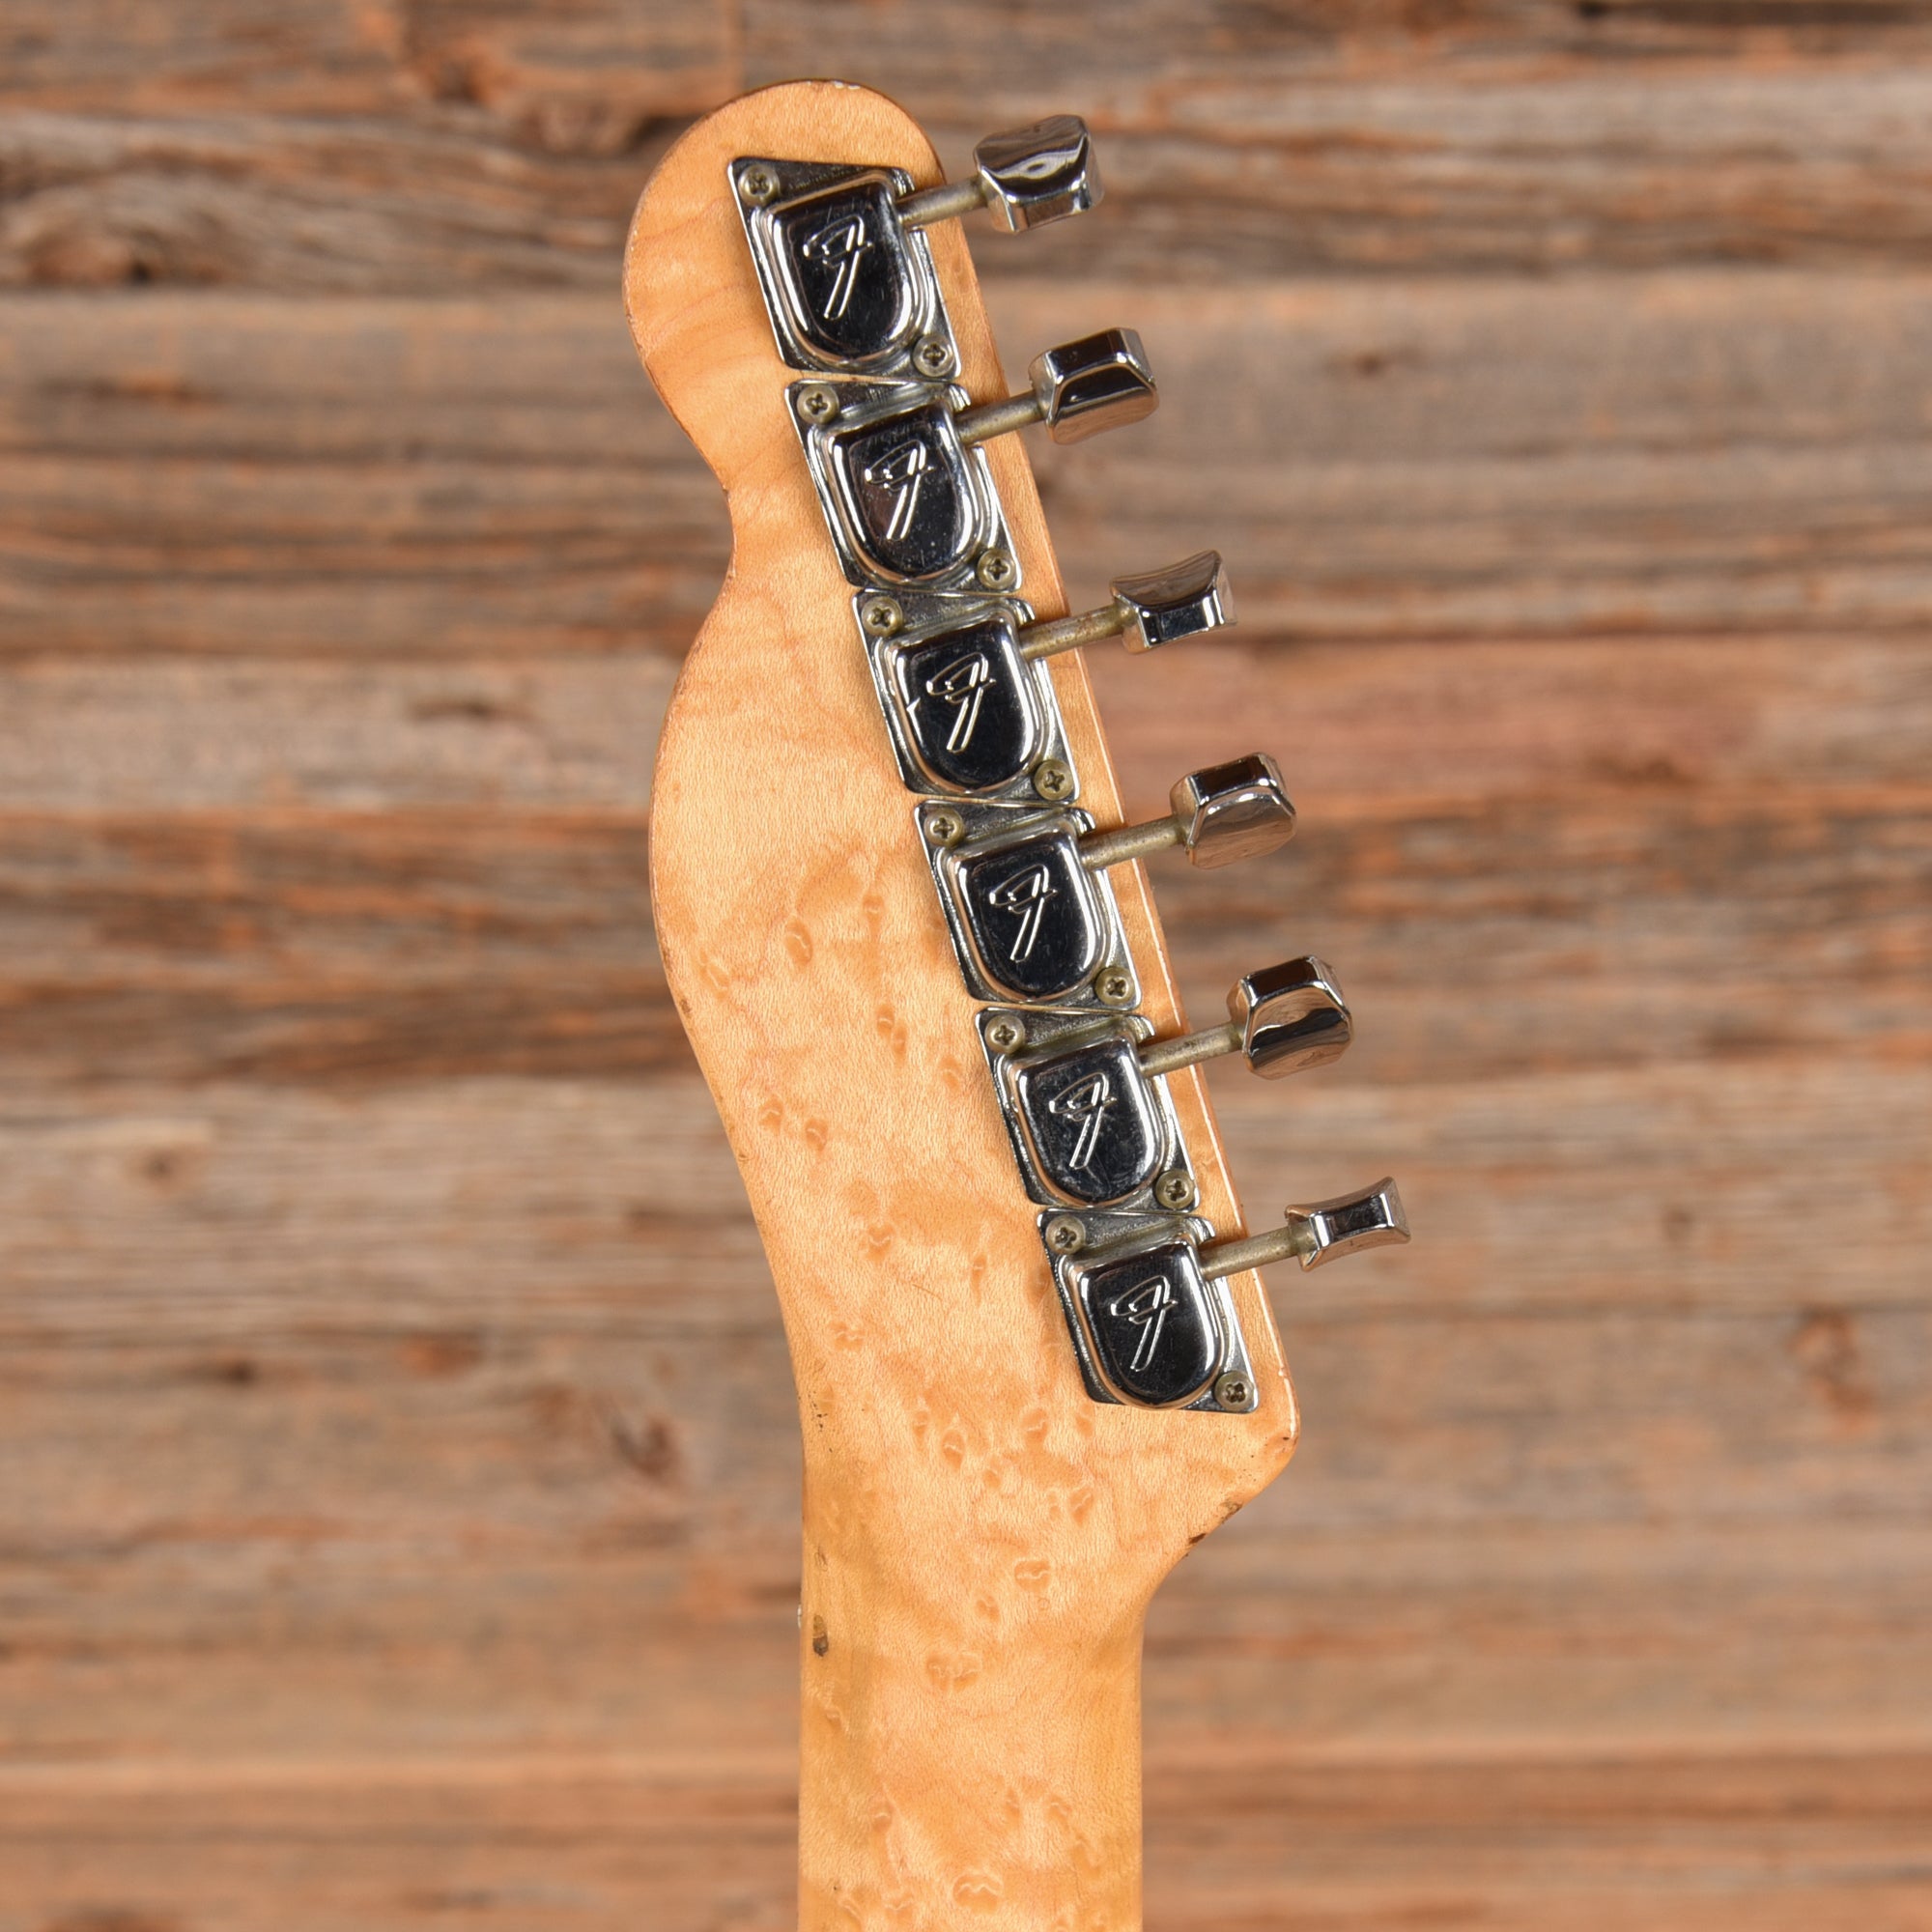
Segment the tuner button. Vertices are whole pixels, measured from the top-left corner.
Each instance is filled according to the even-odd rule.
[[[1029,369],[1037,414],[1057,441],[1070,444],[1105,430],[1138,421],[1154,412],[1158,401],[1156,386],[1137,331],[1122,328],[1105,330],[1049,350],[1035,358]]]
[[[1295,1258],[1305,1270],[1342,1256],[1384,1244],[1406,1243],[1411,1236],[1394,1180],[1386,1177],[1371,1188],[1309,1206],[1287,1208],[1284,1226],[1268,1233],[1208,1243],[1198,1251],[1203,1275],[1208,1280]]]
[[[1285,1211],[1289,1232],[1295,1236],[1302,1268],[1313,1268],[1331,1260],[1378,1246],[1409,1242],[1410,1234],[1402,1203],[1393,1179],[1385,1178],[1371,1188],[1304,1207],[1291,1207]]]
[[[1229,993],[1228,1009],[1241,1036],[1240,1049],[1252,1071],[1271,1079],[1323,1065],[1339,1058],[1350,1042],[1352,1032],[1350,1013],[1331,969],[1316,957],[1303,956],[1244,976]]]
[[[1022,655],[1034,660],[1119,636],[1130,651],[1141,652],[1234,622],[1233,599],[1219,554],[1208,550],[1159,571],[1115,578],[1111,585],[1112,599],[1106,607],[1066,617],[1037,621],[1020,632]]]
[[[1210,868],[1271,852],[1293,837],[1295,812],[1273,758],[1258,753],[1190,774],[1176,783],[1170,792],[1174,818],[1194,866]]]
[[[975,160],[980,187],[997,225],[1007,232],[1017,232],[1084,213],[1101,202],[1103,192],[1085,122],[1072,115],[1056,115],[1029,127],[989,135],[976,146]]]
[[[1117,578],[1110,586],[1122,619],[1122,639],[1129,651],[1144,651],[1235,623],[1232,593],[1220,554],[1209,549],[1160,571]]]

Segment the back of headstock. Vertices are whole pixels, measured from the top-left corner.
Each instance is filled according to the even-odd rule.
[[[1115,330],[1040,357],[1032,390],[1009,399],[957,216],[984,204],[1009,228],[1077,212],[1095,192],[1083,128],[1065,120],[982,147],[980,178],[948,187],[917,125],[876,94],[804,82],[745,97],[698,124],[664,160],[639,205],[626,260],[627,308],[657,388],[727,489],[735,546],[730,575],[680,677],[659,751],[651,837],[656,917],[668,978],[741,1165],[784,1311],[804,1422],[802,1919],[807,1926],[988,1924],[1122,1928],[1139,1923],[1139,1633],[1147,1600],[1168,1568],[1284,1466],[1296,1435],[1293,1398],[1255,1264],[1403,1237],[1392,1188],[1293,1213],[1277,1233],[1245,1240],[1196,1063],[1234,1050],[1265,1073],[1320,1064],[1348,1043],[1347,1009],[1321,962],[1297,959],[1239,982],[1229,1026],[1186,1035],[1139,858],[1171,845],[1208,865],[1279,845],[1293,822],[1271,763],[1252,756],[1180,781],[1170,818],[1125,828],[1078,647],[1114,636],[1144,649],[1228,619],[1218,558],[1122,581],[1107,610],[1070,618],[1017,428],[1039,421],[1067,440],[1147,412],[1154,398],[1136,339]]]

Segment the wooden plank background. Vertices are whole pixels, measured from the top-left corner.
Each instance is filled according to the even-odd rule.
[[[1242,965],[1310,947],[1338,962],[1363,1028],[1346,1063],[1285,1093],[1216,1077],[1236,1170],[1254,1208],[1396,1170],[1420,1232],[1409,1252],[1278,1287],[1307,1433],[1290,1476],[1187,1562],[1155,1606],[1148,1676],[1150,1923],[1158,1930],[1883,1932],[1932,1926],[1932,7],[1919,0],[1085,0],[910,5],[900,0],[5,0],[0,54],[0,1932],[776,1932],[790,1921],[796,1446],[789,1378],[757,1241],[655,966],[643,867],[651,746],[676,663],[724,566],[721,504],[638,372],[616,307],[621,230],[652,161],[689,118],[749,84],[830,71],[886,87],[961,161],[979,131],[1072,106],[1100,130],[1112,194],[1094,220],[977,251],[1008,356],[1117,319],[1147,334],[1167,406],[1146,429],[1037,461],[1073,586],[1209,542],[1230,554],[1245,617],[1236,642],[1097,667],[1129,795],[1151,808],[1186,763],[1265,744],[1291,770],[1304,831],[1282,862],[1157,884],[1196,1010]]]

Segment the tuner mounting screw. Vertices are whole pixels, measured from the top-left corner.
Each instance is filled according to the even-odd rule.
[[[976,575],[979,582],[985,588],[997,591],[1008,589],[1016,582],[1018,574],[1016,561],[1009,552],[994,547],[981,554],[976,565]]]
[[[964,821],[956,811],[947,808],[930,810],[924,816],[923,827],[927,838],[935,845],[949,846],[957,842],[964,835]]]
[[[1103,968],[1094,979],[1093,987],[1096,998],[1104,1005],[1118,1008],[1131,1005],[1136,992],[1130,973],[1119,967]]]
[[[811,424],[822,424],[834,418],[838,413],[839,402],[837,392],[829,385],[820,384],[804,385],[797,393],[795,407],[800,417]]]
[[[1019,1047],[1024,1041],[1024,1031],[1020,1024],[1009,1019],[1002,1019],[989,1025],[986,1036],[988,1042],[996,1051],[1009,1052]]]
[[[1060,1255],[1070,1255],[1079,1251],[1085,1244],[1085,1230],[1079,1220],[1069,1215],[1057,1215],[1047,1222],[1043,1232],[1044,1240],[1049,1249]]]
[[[1152,1193],[1159,1206],[1170,1210],[1180,1211],[1192,1208],[1196,1199],[1196,1187],[1191,1176],[1185,1169],[1176,1168],[1167,1171],[1160,1175],[1154,1183]]]
[[[920,340],[913,351],[912,359],[922,374],[934,379],[949,374],[953,366],[953,353],[950,344],[941,336],[927,335]]]
[[[1061,759],[1046,756],[1035,768],[1032,780],[1034,789],[1041,799],[1051,802],[1062,801],[1071,796],[1074,789],[1073,775],[1068,765]]]
[[[895,599],[882,594],[867,598],[862,606],[861,619],[865,629],[874,636],[890,636],[900,628],[904,620],[903,609]]]
[[[741,198],[749,204],[757,205],[769,200],[776,192],[778,187],[777,178],[771,170],[761,164],[754,164],[744,169],[738,179],[738,187]]]
[[[1254,1401],[1254,1390],[1248,1378],[1236,1372],[1228,1372],[1219,1377],[1212,1387],[1215,1399],[1222,1410],[1244,1411],[1252,1407]]]

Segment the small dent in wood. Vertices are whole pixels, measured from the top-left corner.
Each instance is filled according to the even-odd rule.
[[[409,1374],[425,1378],[442,1378],[472,1371],[484,1358],[484,1339],[474,1332],[426,1332],[404,1338],[396,1347],[397,1359]]]
[[[967,1871],[955,1880],[952,1892],[954,1903],[968,1909],[989,1911],[996,1907],[1004,1895],[1004,1887],[997,1875],[981,1871]]]
[[[1788,1352],[1803,1374],[1813,1394],[1834,1419],[1853,1428],[1869,1422],[1878,1403],[1863,1363],[1856,1318],[1841,1310],[1810,1310],[1800,1319],[1787,1344]]]
[[[969,1652],[952,1653],[936,1651],[928,1654],[924,1662],[926,1675],[936,1690],[949,1693],[976,1682],[981,1673],[981,1659],[977,1653]]]
[[[874,1022],[876,1035],[889,1046],[895,1057],[902,1060],[906,1057],[909,1041],[909,1031],[891,1002],[881,1002],[875,1009]]]

